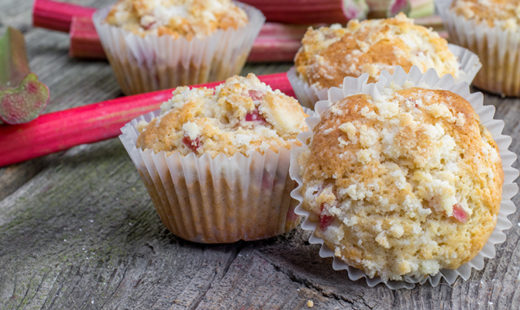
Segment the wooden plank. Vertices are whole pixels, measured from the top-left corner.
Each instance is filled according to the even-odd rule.
[[[312,300],[316,309],[520,309],[520,232],[518,212],[510,217],[514,224],[505,243],[497,247],[497,258],[487,261],[483,272],[474,272],[468,281],[459,280],[452,286],[442,284],[434,289],[426,285],[410,290],[392,291],[383,286],[369,289],[363,281],[350,282],[345,272],[333,272],[330,260],[317,257],[318,247],[307,244],[308,235],[299,229],[285,236],[257,242],[210,246],[190,243],[175,237],[163,227],[135,170],[119,141],[115,140],[80,146],[65,152],[0,170],[0,300],[0,309],[308,309],[307,301]],[[0,2],[0,32],[9,24],[22,28],[29,39],[29,55],[32,67],[50,87],[52,99],[48,112],[111,98],[121,95],[108,63],[78,61],[67,58],[68,40],[65,34],[30,27],[31,0]],[[520,152],[519,137],[520,100],[486,96],[486,103],[497,106],[497,117],[505,119],[505,133],[514,137],[512,150]],[[275,65],[246,66],[243,73],[251,71],[262,74],[286,70],[291,64]],[[82,4],[102,5],[103,1],[75,1]]]

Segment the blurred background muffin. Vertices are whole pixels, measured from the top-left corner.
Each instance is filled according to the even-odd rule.
[[[468,0],[439,0],[437,5],[449,34],[450,41],[465,47],[477,54],[482,62],[482,69],[476,77],[474,83],[478,87],[491,92],[508,96],[520,96],[520,0],[490,0],[486,1]]]
[[[116,75],[117,80],[125,94],[133,94],[185,85],[199,84],[204,82],[222,80],[240,72],[245,62],[254,41],[264,21],[262,13],[253,7],[228,0],[121,0],[114,5],[100,10],[94,14],[93,19],[104,49]]]
[[[357,77],[364,73],[368,73],[370,82],[375,82],[383,70],[393,72],[395,66],[401,66],[407,73],[414,64],[423,72],[432,67],[441,76],[449,73],[457,79],[471,81],[478,68],[478,60],[474,55],[470,62],[463,67],[457,58],[466,57],[469,52],[455,46],[448,46],[447,41],[430,29],[415,24],[412,20],[401,13],[394,18],[360,21],[354,20],[349,22],[346,28],[336,25],[315,29],[309,28],[302,40],[302,45],[295,58],[295,71],[289,74],[291,82],[301,103],[312,107],[316,99],[325,99],[327,88],[340,86],[346,76]],[[315,96],[309,95],[310,88],[314,89]]]

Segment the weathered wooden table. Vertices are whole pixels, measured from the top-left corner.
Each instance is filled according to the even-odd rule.
[[[512,215],[513,228],[507,232],[507,241],[497,248],[497,258],[487,261],[484,271],[473,273],[469,281],[458,280],[452,287],[444,283],[435,288],[426,285],[410,290],[392,291],[381,285],[370,289],[363,281],[351,282],[345,272],[333,272],[330,260],[318,258],[318,247],[307,244],[308,235],[298,229],[284,236],[263,241],[225,245],[200,245],[181,240],[167,231],[161,223],[134,167],[119,141],[113,140],[76,147],[68,151],[0,169],[0,309],[294,309],[307,308],[309,299],[313,301],[315,309],[423,309],[452,308],[476,309],[486,308],[520,309],[520,240],[519,213]],[[0,5],[0,32],[4,32],[6,24],[22,29],[26,36],[31,67],[50,88],[52,97],[47,112],[78,106],[120,96],[120,91],[108,63],[101,61],[83,61],[68,58],[68,35],[31,27],[32,0],[1,0]],[[513,137],[512,151],[519,152],[520,100],[507,99],[486,95],[485,102],[497,106],[497,116],[506,122],[505,133]],[[247,65],[243,72],[262,74],[287,70],[291,64]],[[99,6],[105,1],[90,0],[80,4]]]

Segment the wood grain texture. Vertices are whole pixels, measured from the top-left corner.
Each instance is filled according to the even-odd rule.
[[[308,235],[299,229],[280,237],[257,242],[207,246],[186,242],[170,234],[162,225],[135,169],[118,140],[114,139],[96,144],[79,146],[65,152],[0,169],[0,309],[308,309],[307,301],[312,300],[316,309],[520,309],[520,232],[518,212],[511,216],[513,228],[507,232],[507,241],[497,248],[497,258],[487,261],[484,271],[473,273],[469,281],[458,280],[452,287],[444,283],[435,288],[426,285],[410,290],[391,291],[382,285],[370,289],[363,281],[349,281],[345,272],[333,272],[330,260],[318,258],[318,247],[307,244]],[[46,112],[54,111],[116,97],[122,95],[107,62],[77,61],[68,57],[68,39],[65,34],[32,28],[30,16],[32,5],[30,0],[5,0],[0,2],[0,32],[9,24],[22,29],[27,37],[31,67],[51,89],[51,101]],[[505,133],[514,137],[512,148],[517,154],[520,150],[519,137],[520,100],[486,96],[486,103],[497,106],[497,117],[506,120]],[[247,66],[244,71],[262,74],[286,70],[291,64]],[[104,0],[75,2],[87,5],[102,5]],[[514,200],[518,205],[518,195]]]

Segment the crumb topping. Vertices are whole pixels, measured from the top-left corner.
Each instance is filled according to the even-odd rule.
[[[472,259],[484,245],[494,228],[500,204],[503,179],[501,161],[496,144],[487,129],[480,124],[479,117],[465,99],[449,91],[412,88],[388,90],[376,98],[363,94],[350,96],[334,104],[335,108],[326,111],[314,129],[314,135],[309,144],[310,150],[299,157],[302,173],[304,199],[302,205],[319,224],[316,232],[337,255],[351,265],[365,271],[370,277],[379,276],[385,279],[401,280],[404,275],[423,276],[436,273],[442,268],[455,269]]]
[[[168,35],[176,37],[185,37],[189,39],[195,37],[199,38],[207,36],[217,30],[232,28],[237,29],[247,24],[248,20],[247,14],[230,0],[121,0],[113,6],[106,19],[106,22],[115,26],[122,27],[139,35],[144,36],[145,34]]]
[[[520,0],[455,0],[452,4],[451,10],[452,10],[458,15],[464,16],[467,19],[476,21],[479,23],[487,23],[490,28],[496,26],[511,32],[516,32],[519,30],[520,22]]]
[[[302,45],[295,58],[295,65],[299,76],[306,82],[319,88],[327,88],[340,86],[345,76],[357,77],[364,73],[369,74],[369,82],[374,82],[383,69],[393,73],[393,66],[401,66],[407,73],[413,65],[417,66],[424,72],[430,68],[434,68],[439,75],[450,74],[457,78],[459,74],[459,65],[456,58],[448,48],[447,41],[442,38],[435,32],[422,26],[414,25],[413,21],[401,13],[394,18],[362,21],[353,20],[349,22],[346,28],[336,25],[315,29],[309,28],[302,40]]]
[[[212,155],[225,154],[231,156],[238,152],[246,155],[253,151],[263,152],[269,149],[276,151],[280,148],[288,148],[297,143],[296,136],[307,128],[304,120],[306,116],[302,108],[294,98],[287,96],[278,90],[273,90],[267,85],[263,83],[252,73],[245,77],[235,76],[228,79],[215,89],[180,87],[175,90],[171,99],[161,105],[161,115],[148,123],[141,123],[138,127],[140,134],[137,141],[137,147],[152,149],[156,152],[164,151],[169,152],[177,151],[184,155],[191,153],[199,154],[208,153]]]

